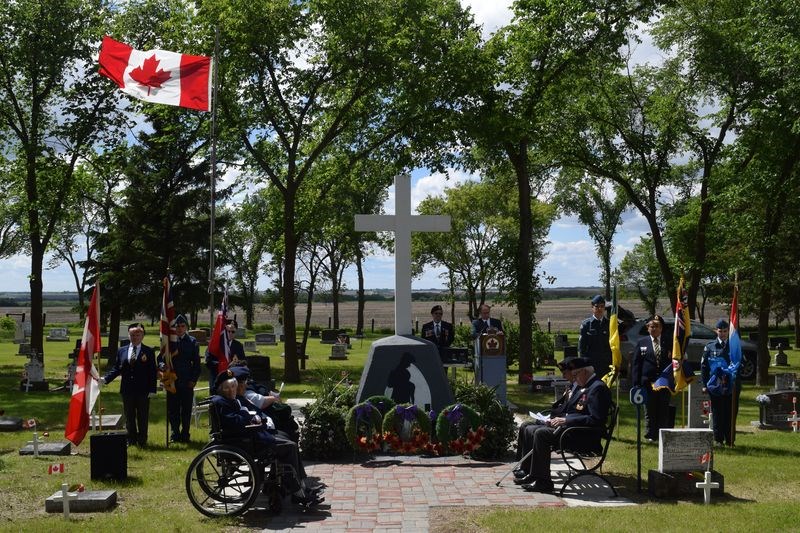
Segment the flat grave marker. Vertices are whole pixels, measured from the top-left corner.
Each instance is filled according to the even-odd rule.
[[[68,456],[71,452],[71,443],[67,442],[45,442],[38,444],[38,455],[45,455]],[[34,445],[30,443],[22,447],[19,451],[19,455],[34,455]]]
[[[68,508],[69,512],[85,513],[105,511],[112,508],[117,503],[117,492],[114,490],[101,490],[99,491],[87,491],[72,493],[74,496],[68,498]],[[63,494],[61,489],[46,499],[45,504],[45,511],[49,513],[56,513],[65,511],[63,503]]]

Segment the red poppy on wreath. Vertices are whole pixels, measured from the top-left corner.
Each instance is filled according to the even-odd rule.
[[[379,411],[367,401],[350,409],[345,425],[345,433],[352,445],[357,451],[372,452],[380,449],[382,436],[381,425],[382,419]]]
[[[430,420],[426,413],[415,405],[404,404],[395,406],[386,413],[383,420],[384,431],[383,436],[385,443],[396,452],[409,454],[424,451],[430,440]]]
[[[460,403],[445,408],[438,417],[437,424],[437,434],[446,451],[456,454],[468,454],[478,449],[485,436],[485,427],[479,425],[480,417],[477,412],[465,405]]]

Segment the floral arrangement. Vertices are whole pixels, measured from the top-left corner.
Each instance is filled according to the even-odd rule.
[[[439,453],[469,454],[478,449],[485,436],[485,429],[480,423],[480,415],[469,407],[460,403],[446,407],[439,415],[436,426],[436,432],[440,446]]]
[[[383,439],[395,452],[411,454],[426,450],[430,440],[431,425],[428,414],[423,410],[412,404],[395,405],[394,409],[388,410],[383,420]],[[404,431],[407,422],[410,427],[409,431]]]
[[[762,404],[767,404],[771,402],[770,397],[764,394],[759,394],[761,395],[756,396],[755,400],[759,403]]]
[[[382,418],[380,411],[368,400],[351,408],[348,413],[345,424],[345,434],[351,446],[358,451],[371,452],[380,449],[382,441],[382,432],[381,430]]]

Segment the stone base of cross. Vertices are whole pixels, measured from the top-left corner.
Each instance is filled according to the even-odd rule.
[[[704,481],[695,483],[696,487],[703,490],[704,494],[704,504],[710,504],[711,500],[711,493],[712,489],[718,489],[721,485],[717,482],[712,482],[712,472],[707,470],[704,475]]]

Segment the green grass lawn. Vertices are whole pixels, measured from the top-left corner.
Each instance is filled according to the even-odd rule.
[[[750,528],[760,531],[800,531],[800,434],[752,429],[749,422],[758,419],[758,406],[753,398],[764,390],[745,383],[738,421],[739,432],[736,448],[716,450],[715,468],[724,475],[726,495],[710,509],[703,506],[701,496],[690,501],[661,501],[636,492],[636,413],[623,393],[618,438],[611,444],[605,470],[624,496],[642,504],[631,508],[485,509],[453,513],[444,531],[524,531],[590,527],[601,531],[666,530],[732,531]],[[31,432],[0,433],[0,492],[6,502],[0,508],[0,529],[12,531],[49,531],[84,530],[87,526],[100,531],[196,531],[202,529],[245,528],[246,521],[234,519],[208,520],[193,509],[185,493],[183,482],[187,466],[207,440],[206,421],[193,431],[191,443],[165,446],[165,400],[162,392],[151,404],[150,449],[128,449],[128,479],[125,483],[97,482],[89,479],[89,438],[76,448],[77,454],[63,458],[18,456],[18,450],[31,436]],[[49,440],[62,440],[69,399],[69,393],[19,393],[19,381],[26,358],[16,355],[17,346],[7,341],[0,343],[0,408],[8,415],[38,419],[40,431],[49,431]],[[282,397],[310,397],[323,374],[347,372],[357,387],[372,337],[362,341],[355,339],[347,361],[329,361],[330,346],[310,338],[307,352],[309,356],[301,384],[285,384]],[[43,501],[64,483],[83,483],[90,489],[118,489],[119,507],[110,513],[73,515],[71,523],[66,525],[60,514],[45,514]],[[47,343],[45,350],[46,373],[53,387],[63,379],[72,343]],[[523,412],[547,408],[553,395],[530,393],[510,375],[509,398]],[[122,413],[117,380],[102,390],[101,401],[106,413]],[[278,384],[282,381],[282,346],[259,348],[271,357],[272,373]],[[642,447],[643,474],[657,466],[657,446]],[[796,350],[788,352],[792,367],[780,371],[800,372],[800,353]],[[66,474],[47,475],[48,464],[64,461]],[[458,379],[472,379],[471,373],[459,369]],[[152,335],[144,341],[151,346],[158,342]]]

